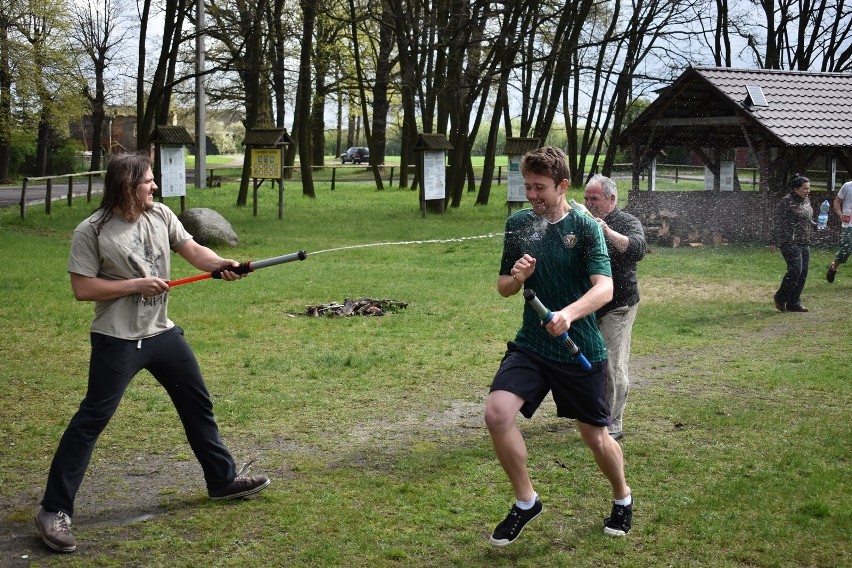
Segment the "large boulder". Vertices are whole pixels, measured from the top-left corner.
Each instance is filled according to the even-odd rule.
[[[193,235],[196,242],[205,246],[213,246],[225,244],[231,246],[238,246],[239,238],[228,221],[220,214],[214,210],[207,208],[191,208],[182,212],[178,217],[188,232]]]

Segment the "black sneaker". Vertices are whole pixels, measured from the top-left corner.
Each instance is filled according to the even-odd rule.
[[[611,516],[604,520],[604,530],[605,534],[615,537],[623,536],[629,533],[632,523],[632,516],[633,502],[629,505],[620,505],[613,503]]]
[[[49,512],[44,510],[44,508],[40,508],[35,516],[35,524],[39,531],[42,539],[47,546],[56,551],[65,553],[74,552],[76,549],[76,539],[70,530],[71,524],[71,519],[65,512]]]
[[[211,500],[223,500],[241,498],[260,492],[270,484],[270,480],[266,475],[252,476],[243,475],[250,469],[251,462],[244,464],[233,481],[226,487],[216,490],[208,490],[208,495]]]
[[[536,499],[535,503],[531,509],[527,510],[520,509],[517,505],[513,505],[507,517],[496,528],[490,538],[490,543],[495,546],[501,547],[506,546],[517,540],[526,524],[538,516],[542,511],[543,507],[540,499]]]
[[[837,270],[838,269],[834,268],[834,264],[833,263],[829,265],[826,275],[826,278],[829,283],[833,283],[834,282]]]

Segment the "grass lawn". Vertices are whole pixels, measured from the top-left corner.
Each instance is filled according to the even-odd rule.
[[[236,283],[206,280],[173,289],[169,312],[195,349],[211,392],[222,435],[238,462],[254,459],[253,471],[272,476],[273,485],[250,501],[208,502],[202,477],[167,395],[147,372],[137,376],[98,444],[78,498],[74,526],[79,551],[60,557],[44,549],[32,523],[57,441],[85,393],[92,305],[72,299],[66,268],[70,233],[95,205],[76,200],[73,207],[55,206],[50,218],[36,205],[22,222],[17,207],[0,210],[0,250],[6,269],[0,284],[0,307],[7,327],[0,348],[0,561],[3,566],[223,566],[459,567],[850,566],[852,522],[849,475],[852,397],[850,358],[852,267],[843,269],[832,286],[823,277],[833,251],[814,248],[803,314],[776,313],[770,299],[785,269],[780,255],[755,245],[654,250],[640,265],[641,305],[633,336],[632,389],[626,414],[623,446],[636,504],[633,532],[615,540],[602,533],[602,519],[609,513],[610,491],[571,421],[557,419],[549,400],[532,420],[521,422],[529,448],[531,473],[545,510],[507,550],[492,549],[487,537],[512,504],[511,488],[493,453],[481,415],[491,378],[520,321],[523,298],[502,299],[494,290],[507,207],[498,199],[478,208],[469,194],[460,208],[422,219],[416,192],[394,188],[379,192],[364,184],[318,185],[316,199],[304,198],[296,183],[285,182],[284,220],[277,220],[277,192],[262,187],[257,218],[249,207],[235,207],[237,184],[188,192],[187,207],[213,207],[232,223],[242,243],[219,253],[238,260],[260,259],[306,249],[308,259],[263,269]],[[310,318],[305,306],[364,297],[405,301],[408,308],[382,317]],[[175,255],[172,278],[188,277],[197,271]]]

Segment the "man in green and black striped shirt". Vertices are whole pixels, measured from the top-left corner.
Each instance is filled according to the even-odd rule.
[[[554,310],[552,320],[544,327],[531,305],[525,304],[522,325],[507,350],[493,381],[486,405],[485,418],[497,456],[513,487],[516,501],[505,520],[497,526],[489,541],[496,546],[505,546],[515,541],[526,524],[542,512],[542,505],[529,476],[525,441],[515,421],[518,412],[529,419],[550,391],[556,405],[558,416],[575,419],[582,438],[594,455],[595,461],[612,486],[613,499],[612,514],[604,520],[604,532],[611,536],[623,536],[630,531],[632,519],[632,496],[625,479],[621,447],[608,435],[609,411],[606,397],[607,355],[605,344],[595,321],[595,312],[612,299],[613,287],[609,257],[601,228],[592,217],[570,207],[564,196],[570,179],[564,153],[556,147],[545,147],[528,153],[521,161],[527,199],[532,207],[517,212],[507,220],[503,255],[497,283],[498,293],[509,298],[524,289],[532,289],[544,305]],[[559,337],[567,331],[591,364],[591,370],[585,370],[569,352]]]

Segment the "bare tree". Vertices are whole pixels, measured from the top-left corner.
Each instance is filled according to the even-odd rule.
[[[206,31],[209,37],[216,40],[221,49],[212,46],[207,58],[220,69],[232,69],[237,78],[236,82],[225,81],[218,88],[208,90],[211,100],[241,98],[245,115],[243,122],[247,132],[257,127],[271,127],[274,123],[270,87],[270,70],[266,55],[270,52],[267,43],[270,34],[266,26],[266,14],[270,5],[270,0],[225,0],[225,2],[212,2],[206,11],[212,22]],[[245,161],[240,189],[238,193],[237,205],[245,206],[248,198],[249,161]],[[298,125],[294,123],[293,134],[297,134]]]
[[[286,115],[287,88],[286,73],[286,63],[289,55],[287,38],[290,33],[289,19],[285,18],[284,14],[286,6],[286,0],[272,0],[267,9],[267,27],[270,38],[268,47],[271,66],[271,84],[274,101],[273,107],[275,118],[275,127],[284,128]]]
[[[90,106],[93,132],[90,171],[101,170],[103,151],[103,128],[105,120],[107,93],[105,76],[107,69],[128,32],[127,26],[120,30],[121,16],[118,4],[113,0],[100,0],[100,4],[92,0],[86,4],[74,4],[73,9],[74,26],[71,31],[72,36],[81,48],[87,60],[83,65],[85,71],[84,76],[88,76],[90,83],[83,84],[83,93]]]
[[[716,13],[718,18],[717,24],[714,28],[713,35],[713,39],[715,62],[717,66],[732,67],[730,31],[731,26],[728,0],[715,0]]]
[[[486,205],[489,201],[497,148],[498,133],[501,121],[505,118],[507,138],[511,136],[511,123],[508,117],[509,111],[508,88],[513,69],[513,64],[523,45],[524,38],[528,34],[531,16],[534,11],[526,9],[525,3],[506,3],[492,14],[492,18],[499,22],[499,32],[492,46],[495,51],[495,63],[498,70],[495,88],[495,96],[486,147],[482,178],[475,203],[479,205]]]
[[[693,6],[688,2],[671,3],[666,0],[634,0],[622,24],[623,30],[606,39],[608,47],[613,50],[613,64],[607,70],[617,70],[613,87],[606,106],[600,106],[597,113],[591,113],[597,118],[586,122],[584,146],[577,155],[577,172],[586,172],[585,161],[587,153],[594,153],[591,169],[595,171],[600,154],[605,153],[602,170],[605,175],[610,175],[616,156],[615,144],[604,145],[607,141],[617,137],[625,126],[625,121],[631,101],[642,91],[669,78],[665,73],[675,73],[687,64],[689,54],[683,37],[692,37],[699,32],[690,28]],[[657,69],[657,74],[649,75],[641,69]],[[593,138],[597,145],[593,152],[586,152],[592,149]],[[581,176],[576,180],[582,184]],[[595,68],[592,73],[600,73]]]
[[[361,51],[356,22],[356,16],[354,0],[349,0],[353,48],[353,54],[355,66],[355,70],[359,91],[359,97],[361,104],[361,112],[364,119],[364,127],[365,137],[369,146],[372,138],[367,105],[365,80],[361,58]],[[375,159],[371,159],[371,168],[373,172],[377,189],[383,190],[383,183],[379,167]]]
[[[346,40],[349,33],[349,8],[342,2],[329,2],[319,4],[314,31],[311,60],[313,68],[313,94],[311,108],[312,165],[323,166],[325,155],[325,110],[331,93],[337,93],[342,115],[342,104],[340,96],[341,84],[338,78],[341,74],[341,67],[352,61]],[[338,123],[338,133],[341,125]]]
[[[830,56],[843,46],[848,53],[851,49],[852,37],[849,32],[852,27],[852,12],[847,6],[844,15],[844,0],[839,0],[800,0],[798,13],[791,30],[786,30],[787,34],[785,45],[790,68],[805,71],[811,69],[821,62],[821,71],[844,71],[843,63],[839,61],[841,68],[836,68],[829,63],[833,60]]]
[[[9,178],[13,128],[12,105],[13,68],[12,53],[15,51],[11,34],[22,8],[18,0],[0,0],[0,183]]]
[[[394,75],[394,69],[398,61],[394,56],[395,37],[394,18],[390,4],[387,0],[382,0],[379,5],[380,12],[377,17],[378,33],[378,38],[373,46],[372,50],[376,55],[376,63],[375,78],[372,90],[372,128],[369,146],[371,158],[370,163],[376,168],[384,164],[385,159],[388,124],[388,116],[390,109],[390,90]],[[373,34],[367,37],[374,38]]]
[[[740,32],[747,39],[750,52],[759,66],[768,69],[812,70],[817,67],[824,72],[847,72],[852,69],[852,8],[846,0],[749,0],[763,15],[763,24]]]
[[[846,72],[852,71],[852,4],[846,0],[836,0],[834,22],[829,18],[827,28],[828,39],[824,43],[824,50],[822,54],[822,60],[821,71]]]
[[[136,110],[137,114],[137,149],[148,149],[155,125],[168,123],[171,101],[176,82],[176,71],[179,60],[179,50],[184,43],[193,40],[194,36],[183,36],[183,30],[189,14],[195,4],[186,0],[165,0],[163,19],[164,23],[162,41],[158,58],[150,81],[146,81],[147,31],[152,8],[151,0],[141,0],[138,53]],[[194,74],[179,79],[184,80],[194,78]]]
[[[393,16],[400,70],[400,92],[403,115],[401,137],[400,168],[399,187],[409,187],[408,174],[409,168],[414,162],[414,155],[413,148],[418,135],[416,101],[419,75],[418,62],[417,27],[412,26],[414,13],[408,9],[416,3],[404,2],[400,0],[388,0],[389,7]]]
[[[506,61],[503,51],[492,46],[506,44],[500,37],[509,31],[493,24],[496,14],[504,13],[488,2],[478,1],[445,0],[437,3],[393,4],[401,77],[403,108],[403,164],[409,164],[407,141],[413,142],[416,132],[416,121],[419,117],[424,132],[445,134],[453,148],[450,152],[447,176],[448,202],[451,207],[459,207],[465,186],[470,191],[476,191],[470,155],[476,133],[481,124],[493,90],[500,88],[497,80],[501,75],[501,68]],[[521,2],[519,10],[534,10]]]

